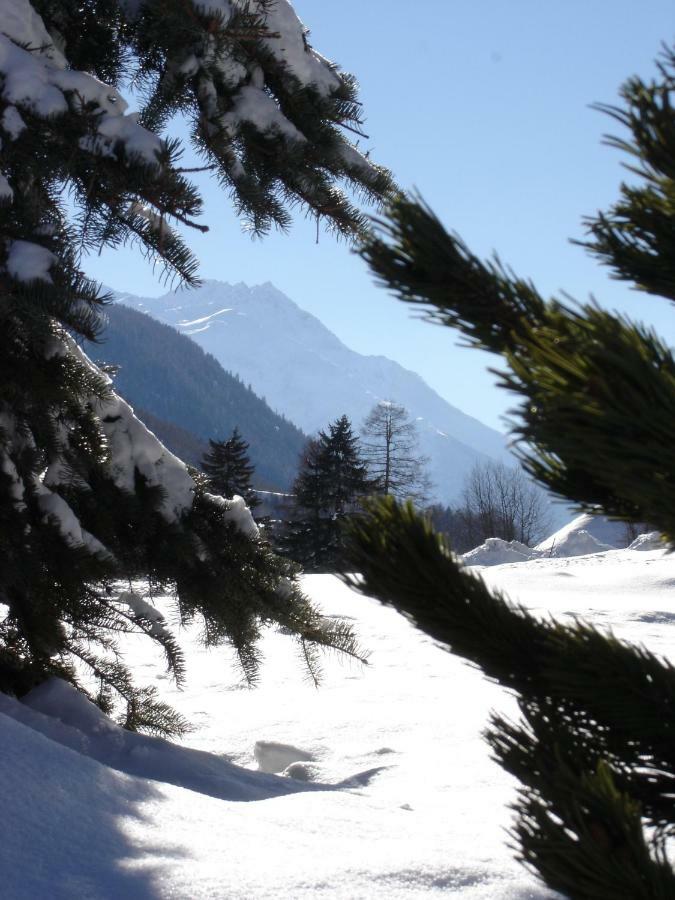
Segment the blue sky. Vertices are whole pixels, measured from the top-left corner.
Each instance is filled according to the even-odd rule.
[[[667,302],[636,293],[612,280],[568,238],[583,236],[581,218],[613,203],[622,176],[620,155],[600,142],[615,123],[588,107],[595,102],[615,102],[620,84],[630,74],[650,75],[661,42],[674,40],[673,0],[542,2],[538,0],[422,0],[414,5],[404,0],[296,0],[295,8],[310,29],[313,46],[359,78],[372,157],[391,168],[402,188],[416,187],[448,226],[458,231],[475,251],[486,256],[494,250],[521,275],[530,276],[545,295],[564,290],[580,300],[592,293],[603,304],[651,323],[672,343],[675,316]],[[202,277],[253,284],[270,281],[319,318],[349,346],[360,353],[385,355],[420,373],[448,401],[492,426],[504,428],[502,417],[512,402],[485,369],[499,360],[460,346],[453,331],[420,322],[408,308],[375,286],[362,261],[325,233],[315,244],[315,225],[300,218],[290,233],[255,241],[242,232],[227,197],[220,194],[216,182],[203,182],[209,235],[188,234],[192,246],[202,262]],[[120,290],[149,295],[165,293],[157,273],[133,251],[107,252],[83,263],[89,274]]]

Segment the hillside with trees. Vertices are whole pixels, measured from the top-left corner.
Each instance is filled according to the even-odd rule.
[[[390,400],[405,407],[417,428],[421,454],[430,458],[426,467],[434,489],[432,495],[442,502],[455,503],[461,491],[464,477],[476,463],[494,459],[508,463],[513,461],[504,435],[463,412],[435,392],[418,374],[383,356],[364,355],[349,348],[319,320],[270,283],[251,286],[207,280],[193,292],[170,292],[156,298],[117,293],[117,300],[174,327],[215,357],[225,369],[234,372],[273,408],[310,435],[325,427],[327,422],[346,413],[357,430],[376,402]],[[458,384],[458,398],[463,393]]]
[[[289,487],[295,475],[297,460],[306,441],[305,435],[284,417],[273,412],[265,402],[235,376],[225,371],[218,361],[188,338],[145,314],[120,304],[111,304],[106,309],[107,324],[97,344],[87,343],[84,348],[94,361],[118,366],[119,370],[114,379],[115,388],[134,407],[149,411],[156,418],[185,430],[204,442],[228,437],[236,426],[249,444],[249,452],[259,480],[255,486],[283,490]],[[172,443],[171,428],[162,427],[162,434],[168,438],[167,446],[177,452],[180,445]]]

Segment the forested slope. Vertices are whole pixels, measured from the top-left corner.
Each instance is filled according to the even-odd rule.
[[[262,399],[191,340],[165,325],[140,312],[115,303],[107,308],[108,323],[99,344],[85,344],[85,351],[96,361],[119,366],[114,386],[132,405],[151,413],[159,437],[172,449],[171,428],[157,427],[157,420],[176,426],[204,441],[209,438],[227,439],[236,425],[250,446],[250,457],[257,470],[258,481],[263,487],[287,488],[295,476],[298,458],[305,440],[304,434],[286,419],[272,411]]]

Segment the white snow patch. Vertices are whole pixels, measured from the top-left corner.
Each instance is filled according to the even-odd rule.
[[[232,498],[228,499],[215,494],[205,493],[204,496],[208,501],[220,507],[225,511],[224,515],[225,521],[230,521],[244,534],[253,539],[259,537],[259,531],[250,510],[242,497],[236,495]]]
[[[305,762],[296,761],[292,763],[285,768],[282,774],[287,777],[304,782],[319,781],[321,775],[319,767],[310,765]]]
[[[314,756],[311,752],[303,750],[290,744],[260,740],[255,742],[254,751],[254,756],[260,771],[268,773],[278,773],[283,771],[294,763],[301,762],[314,761]]]
[[[66,64],[63,57],[55,47],[49,34],[46,29],[42,20],[28,0],[0,0],[0,21],[3,34],[10,38],[16,43],[29,47],[32,53],[46,58],[65,69]]]
[[[26,127],[24,122],[16,107],[12,105],[8,105],[0,118],[0,125],[5,133],[9,136],[11,140],[16,140]]]
[[[663,550],[665,546],[663,537],[659,531],[651,531],[638,535],[635,539],[629,546],[628,550],[646,551],[659,550]]]
[[[2,76],[1,94],[4,100],[20,111],[24,110],[46,119],[65,113],[69,108],[78,111],[92,104],[101,111],[96,123],[97,133],[95,139],[79,142],[82,148],[99,155],[113,155],[116,142],[123,142],[128,154],[139,156],[147,163],[156,164],[163,144],[158,137],[138,124],[136,114],[124,115],[128,104],[115,89],[91,75],[68,68],[68,62],[55,46],[42,21],[27,0],[0,0],[0,21],[3,31],[0,35],[0,72]],[[13,139],[20,133],[23,122],[16,112],[3,114],[2,126]]]
[[[276,33],[278,37],[263,39],[266,45],[271,52],[285,63],[291,73],[303,84],[311,84],[322,95],[327,96],[340,87],[340,78],[328,61],[313,49],[309,49],[305,44],[304,35],[305,28],[291,4],[288,0],[278,0],[267,13],[266,24],[270,32]]]
[[[462,555],[462,559],[465,565],[470,566],[476,565],[485,566],[501,565],[506,563],[525,562],[540,555],[521,542],[515,541],[508,542],[499,538],[489,538],[481,545]]]
[[[590,554],[603,553],[617,549],[614,545],[602,541],[580,525],[589,521],[596,526],[599,533],[608,533],[615,536],[618,541],[625,533],[625,526],[616,527],[619,523],[610,522],[606,519],[596,524],[591,516],[581,516],[532,549],[517,541],[508,542],[499,538],[489,538],[481,545],[462,555],[462,559],[465,565],[491,566],[535,560],[541,558],[557,558],[581,556]],[[650,545],[649,549],[656,549]]]
[[[237,131],[241,122],[245,121],[253,125],[261,132],[276,132],[293,141],[305,142],[306,138],[282,112],[276,101],[263,90],[250,85],[244,85],[233,98],[233,108],[228,112],[220,117],[220,123],[225,130],[232,131]]]
[[[28,693],[20,703],[0,693],[0,712],[32,728],[52,741],[115,770],[138,777],[160,781],[223,800],[240,801],[282,796],[304,788],[285,779],[243,769],[216,755],[180,746],[165,740],[125,730],[117,725],[71,685],[57,678],[53,678]],[[303,789],[315,789],[314,785]]]
[[[114,481],[120,488],[134,493],[136,470],[144,477],[149,485],[161,487],[165,491],[160,511],[168,521],[175,521],[191,508],[194,497],[195,484],[188,472],[185,464],[164,447],[158,439],[134,414],[132,408],[113,391],[108,399],[101,401],[92,397],[92,404],[101,421],[101,427],[107,439],[110,469]],[[77,344],[68,336],[64,334],[61,340],[55,342],[54,353],[69,353],[111,384],[111,380],[96,367]],[[47,471],[44,481],[45,485],[57,486],[63,475],[58,459]]]
[[[158,609],[148,602],[139,594],[133,591],[124,591],[118,597],[118,602],[125,604],[131,609],[133,613],[150,623],[150,633],[158,637],[166,637],[171,634],[165,626],[165,619],[162,613]]]
[[[554,900],[514,859],[505,836],[516,785],[492,760],[481,735],[492,709],[509,718],[518,715],[514,699],[433,643],[394,611],[353,593],[331,576],[309,576],[302,587],[326,615],[352,618],[361,642],[371,651],[370,666],[361,668],[327,655],[324,682],[318,691],[306,681],[286,637],[268,632],[262,646],[266,661],[257,690],[235,690],[226,673],[235,653],[205,649],[197,623],[182,634],[189,679],[182,692],[162,677],[157,683],[163,697],[199,727],[179,745],[122,731],[67,685],[53,680],[20,702],[0,694],[0,803],[11,826],[0,843],[3,894],[15,900],[70,900],[78,896],[206,900],[228,894],[235,900],[348,900],[385,895],[393,900],[440,900],[451,895],[469,900]],[[483,580],[539,615],[566,619],[579,615],[673,661],[675,657],[675,619],[671,600],[675,557],[663,551],[615,550],[583,557],[547,558],[484,569]],[[251,749],[260,739],[312,755],[316,759],[290,761],[282,778],[256,770]],[[126,662],[146,674],[148,640],[139,635],[122,636]],[[158,599],[157,608],[167,616],[171,603]]]
[[[111,554],[97,538],[82,527],[78,518],[65,499],[42,482],[36,481],[34,487],[39,506],[45,518],[55,524],[67,543],[72,547],[86,547],[92,554],[110,558]]]
[[[0,469],[10,479],[9,492],[12,502],[14,506],[21,509],[25,507],[24,497],[25,493],[24,486],[14,463],[8,455],[0,447]],[[1,422],[4,417],[0,417]]]
[[[551,544],[548,550],[543,552],[552,557],[568,557],[607,552],[617,548],[602,542],[584,529],[568,531],[558,542]]]
[[[198,318],[190,321],[182,320],[177,323],[180,328],[186,328],[208,322],[212,319],[224,313],[231,312],[233,308],[230,307],[221,309],[216,312]]]
[[[14,193],[12,188],[6,176],[0,171],[0,199],[6,202],[13,200]]]
[[[559,546],[567,542],[568,536],[576,532],[583,530],[601,543],[617,548],[627,547],[631,540],[626,525],[620,522],[613,521],[603,516],[583,513],[535,546],[537,550],[550,551],[553,546]]]
[[[35,243],[22,240],[8,241],[8,253],[6,265],[7,272],[18,281],[29,282],[38,280],[53,283],[49,270],[57,261],[56,256],[49,250]]]

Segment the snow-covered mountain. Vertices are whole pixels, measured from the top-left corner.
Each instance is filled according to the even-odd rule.
[[[506,437],[447,403],[416,374],[384,356],[365,356],[348,348],[314,316],[304,311],[270,283],[252,287],[241,283],[233,285],[217,281],[206,281],[198,290],[171,292],[156,299],[118,293],[118,300],[178,329],[215,357],[225,369],[235,373],[274,409],[281,413],[306,432],[312,434],[345,412],[358,430],[365,416],[379,400],[392,400],[403,405],[417,421],[422,452],[430,457],[430,473],[438,499],[448,502],[458,497],[465,475],[477,461],[487,458],[507,459]]]

